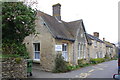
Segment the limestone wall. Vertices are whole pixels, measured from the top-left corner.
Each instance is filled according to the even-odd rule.
[[[27,78],[27,64],[26,60],[25,60],[21,58],[4,58],[6,59],[2,59],[2,78]]]

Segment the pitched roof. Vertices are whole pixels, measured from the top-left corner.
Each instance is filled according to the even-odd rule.
[[[75,40],[76,33],[78,28],[80,28],[81,25],[82,27],[82,20],[75,21],[71,22],[67,22],[60,20],[62,21],[57,20],[54,16],[51,16],[47,14],[40,11],[38,11],[38,15],[42,17],[42,18],[46,24],[46,27],[47,25],[49,29],[55,38],[68,40],[72,41],[76,41]]]
[[[86,36],[87,34],[88,39],[95,40],[99,42],[104,43],[103,41],[98,38],[87,33]]]
[[[107,45],[105,46],[108,47],[113,48],[113,44],[107,41],[105,41],[103,42]]]

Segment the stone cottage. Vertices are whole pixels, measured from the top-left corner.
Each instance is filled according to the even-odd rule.
[[[88,47],[88,49],[89,57],[92,58],[104,58],[105,56],[106,51],[106,47],[103,41],[99,39],[99,33],[98,32],[94,32],[93,35],[87,34],[87,37],[89,40],[90,45],[89,43],[87,47]]]
[[[112,53],[112,58],[116,56],[117,56],[117,48],[115,44],[113,43],[111,43],[113,48]]]
[[[36,23],[35,31],[36,29],[36,34],[32,34],[26,37],[24,41],[24,43],[25,43],[29,53],[30,53],[30,58],[33,59],[34,62],[40,63],[41,66],[46,70],[52,70],[54,68],[55,64],[55,59],[57,54],[60,53],[61,53],[64,58],[64,60],[70,63],[70,64],[77,65],[77,63],[78,59],[87,58],[88,58],[88,54],[86,53],[87,49],[86,45],[87,43],[86,33],[83,21],[82,19],[80,20],[68,22],[61,20],[61,16],[60,12],[61,8],[61,6],[59,3],[52,6],[53,8],[53,16],[52,16],[40,11],[37,11],[36,19],[35,23]]]
[[[106,54],[105,55],[110,58],[113,58],[116,54],[116,48],[115,44],[111,43],[107,41],[106,42],[104,37],[103,40],[106,46]]]

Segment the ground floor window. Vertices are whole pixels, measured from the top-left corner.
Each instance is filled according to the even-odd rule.
[[[85,45],[83,44],[81,44],[81,54],[82,54],[81,58],[85,58],[85,52],[84,54]]]
[[[63,56],[65,61],[68,61],[68,53],[67,48],[68,50],[68,44],[67,43],[63,43],[62,46],[62,56]]]
[[[97,58],[101,58],[99,56],[99,52],[96,52]]]
[[[81,46],[79,42],[78,47],[78,59],[80,59],[80,58],[81,54],[80,56],[81,50]]]
[[[40,60],[40,43],[33,43],[34,47],[34,60]]]
[[[98,52],[96,53],[97,57],[98,58],[103,58],[102,52]]]

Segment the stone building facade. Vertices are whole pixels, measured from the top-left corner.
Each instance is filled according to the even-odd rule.
[[[86,33],[83,22],[83,20],[79,20],[70,22],[66,22],[61,20],[60,9],[61,5],[59,4],[55,4],[57,5],[53,5],[53,16],[51,16],[47,14],[40,11],[37,11],[36,22],[35,21],[36,25],[35,30],[36,30],[36,34],[32,34],[26,37],[24,41],[24,42],[26,45],[27,49],[30,54],[30,58],[33,59],[34,62],[40,63],[40,64],[45,70],[50,71],[48,70],[53,70],[55,65],[55,60],[57,53],[61,53],[64,58],[64,60],[68,62],[73,65],[77,65],[78,63],[78,59],[86,58],[88,57],[86,53],[86,46],[87,42]],[[56,48],[62,48],[57,51],[57,49]]]
[[[106,57],[106,55],[110,58],[114,58],[112,57],[116,56],[116,48],[115,44],[105,41],[105,38],[102,39],[104,40],[100,40],[99,37],[99,33],[98,32],[94,32],[93,35],[87,34],[87,38],[90,40],[88,41],[92,44],[88,44],[90,58],[102,58]]]
[[[115,45],[116,44],[111,43],[107,41],[105,41],[105,37],[103,40],[105,44],[106,48],[106,56],[110,58],[112,58],[118,54],[116,54],[117,50],[116,52],[117,49]]]
[[[106,47],[103,41],[99,39],[99,33],[98,32],[94,32],[93,35],[87,34],[88,39],[92,42],[90,43],[92,44],[88,45],[89,49],[90,58],[104,58],[105,56],[106,51]]]
[[[52,16],[40,11],[37,11],[36,19],[35,23],[36,23],[35,31],[36,29],[36,34],[32,34],[26,37],[24,41],[24,42],[26,45],[27,49],[30,54],[30,58],[33,59],[34,62],[39,63],[40,63],[41,67],[46,70],[49,71],[53,70],[55,66],[55,59],[57,54],[59,53],[63,56],[65,61],[73,65],[77,65],[78,64],[78,60],[81,59],[99,58],[104,58],[106,53],[109,50],[107,50],[105,42],[99,39],[99,33],[97,32],[95,32],[93,36],[89,34],[87,34],[85,29],[84,24],[82,19],[76,21],[66,22],[62,20],[61,19],[61,6],[59,3],[52,6],[53,8],[53,16]],[[114,51],[112,47],[113,52],[115,52],[115,50]],[[114,48],[115,49],[115,46],[113,44]],[[111,55],[114,56],[114,54]]]

